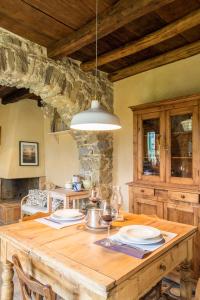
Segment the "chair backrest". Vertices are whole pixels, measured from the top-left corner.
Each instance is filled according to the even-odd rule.
[[[55,295],[52,289],[49,285],[43,285],[39,282],[34,279],[30,276],[24,273],[21,264],[17,255],[13,255],[12,259],[19,281],[23,300],[33,300],[31,299],[39,300],[43,299],[48,300],[55,300]]]
[[[46,207],[48,202],[48,194],[49,194],[47,190],[31,189],[33,190],[29,190],[28,195],[26,202],[27,205],[41,207]]]

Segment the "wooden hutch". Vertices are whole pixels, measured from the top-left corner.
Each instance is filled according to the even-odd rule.
[[[200,156],[199,152],[200,146],[200,94],[184,97],[131,107],[133,114],[133,143],[134,173],[133,182],[129,183],[129,210],[139,214],[156,215],[167,220],[195,225],[200,227]],[[199,233],[194,242],[194,260],[193,267],[196,276],[200,276],[200,240]]]

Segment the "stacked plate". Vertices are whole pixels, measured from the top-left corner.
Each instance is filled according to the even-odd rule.
[[[117,236],[119,241],[123,243],[129,244],[146,245],[155,244],[161,242],[163,239],[163,237],[160,231],[160,230],[150,226],[136,225],[129,225],[131,226],[126,226],[121,228],[118,233]]]
[[[84,218],[84,215],[77,209],[61,209],[63,210],[58,210],[54,212],[51,216],[51,220],[52,219],[56,221],[63,222],[75,222],[80,220]]]

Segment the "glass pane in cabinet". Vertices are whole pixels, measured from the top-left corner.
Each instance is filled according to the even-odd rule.
[[[143,174],[146,175],[160,175],[160,118],[156,118],[154,119],[143,120],[143,131],[144,137],[143,143],[144,147],[143,166]]]
[[[192,113],[188,113],[188,114],[173,116],[171,118],[171,176],[176,177],[180,177],[191,178],[192,176]]]

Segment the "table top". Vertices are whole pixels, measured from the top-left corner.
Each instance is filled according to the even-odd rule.
[[[162,230],[177,233],[176,237],[155,251],[147,257],[143,259],[139,259],[125,255],[125,254],[109,250],[95,244],[94,242],[105,237],[107,232],[96,233],[86,230],[83,225],[76,225],[57,230],[49,227],[36,221],[28,221],[1,227],[0,230],[0,238],[3,238],[34,256],[41,260],[46,265],[55,268],[63,274],[72,276],[75,281],[92,285],[95,288],[107,291],[120,282],[131,276],[160,256],[171,249],[182,241],[191,238],[198,229],[193,226],[171,222],[142,215],[126,214],[125,218],[129,220],[123,224],[141,224],[153,226]],[[114,228],[111,233],[116,231],[118,229]]]
[[[17,206],[15,207],[20,207],[21,203],[21,200],[17,200],[17,199],[15,200],[1,200],[0,203],[0,207],[10,208],[11,206],[11,208]]]
[[[87,195],[89,194],[89,190],[84,190],[78,191],[78,192],[71,189],[59,188],[53,190],[49,190],[50,195],[53,194],[58,194],[64,196],[75,196],[79,195],[79,196],[83,195]]]

